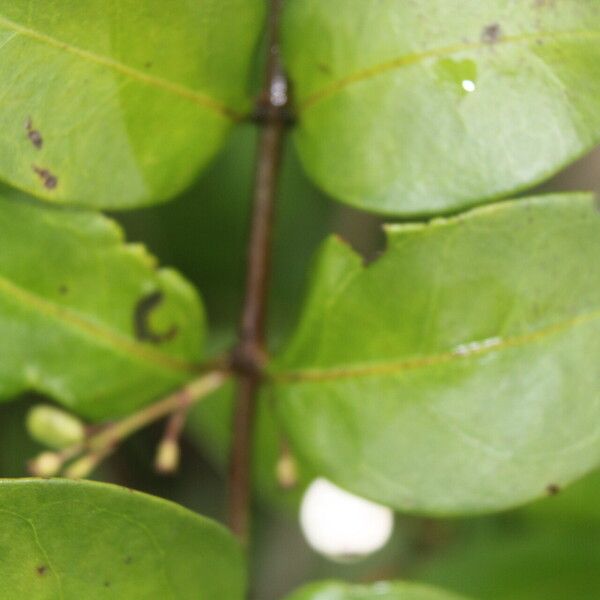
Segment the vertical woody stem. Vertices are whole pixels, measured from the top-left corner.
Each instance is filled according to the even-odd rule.
[[[287,82],[281,67],[279,44],[279,25],[282,0],[269,0],[268,50],[264,86],[257,103],[255,116],[260,128],[247,260],[245,296],[239,329],[238,343],[232,355],[232,367],[237,376],[237,395],[233,426],[233,444],[230,463],[229,498],[229,520],[232,531],[244,542],[248,540],[251,497],[251,452],[254,416],[266,353],[265,321],[268,296],[271,259],[272,235],[277,184],[287,119]]]

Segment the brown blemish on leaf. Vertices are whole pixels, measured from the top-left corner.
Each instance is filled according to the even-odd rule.
[[[111,586],[111,582],[107,580],[105,580],[104,583],[104,587],[109,588]]]
[[[173,339],[178,334],[178,328],[174,325],[163,333],[152,331],[149,322],[151,313],[164,301],[164,295],[162,291],[155,291],[141,298],[137,303],[135,307],[133,316],[135,336],[139,341],[146,341],[157,344]]]
[[[557,495],[561,490],[560,486],[556,484],[549,484],[546,489],[548,495],[553,496]]]
[[[58,289],[58,290],[61,295],[63,295],[67,294],[69,290],[67,285],[65,284],[61,284]]]
[[[129,565],[131,564],[133,560],[131,556],[126,556],[124,560],[124,564]]]
[[[45,565],[40,565],[36,567],[36,571],[39,576],[44,576],[47,571],[47,566]]]
[[[494,44],[500,40],[502,33],[500,24],[496,23],[493,23],[483,28],[481,35],[481,41],[486,44]]]
[[[41,134],[38,130],[33,127],[33,122],[30,116],[27,120],[25,125],[28,138],[36,149],[41,149],[43,145],[43,139]]]
[[[317,66],[320,71],[327,74],[331,74],[331,69],[328,64],[322,63],[318,63],[318,65]]]
[[[33,171],[38,175],[46,189],[52,190],[56,188],[58,184],[58,178],[47,169],[32,165]]]

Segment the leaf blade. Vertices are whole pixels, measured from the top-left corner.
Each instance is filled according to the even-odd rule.
[[[432,587],[404,582],[381,582],[370,585],[353,585],[335,582],[323,582],[310,585],[289,597],[289,600],[367,600],[376,598],[382,600],[460,600],[459,596]]]
[[[89,0],[84,4],[73,2],[63,3],[58,11],[50,11],[43,5],[26,7],[17,2],[4,6],[0,18],[0,57],[4,95],[1,102],[4,135],[0,140],[0,177],[13,186],[49,201],[115,209],[129,208],[168,199],[184,188],[216,152],[229,128],[249,107],[249,94],[246,86],[254,47],[262,29],[263,3],[232,0],[192,5],[182,0],[168,6],[158,2],[147,5],[121,0],[107,8],[105,3]],[[233,13],[237,19],[222,18]]]
[[[139,246],[123,244],[122,234],[116,225],[104,217],[79,211],[40,206],[19,195],[0,198],[0,224],[5,232],[0,241],[0,304],[2,311],[0,326],[3,361],[0,367],[0,397],[9,398],[28,389],[47,393],[83,415],[96,418],[125,414],[192,377],[201,354],[204,323],[203,309],[195,292],[178,274],[169,270],[156,270],[154,259]]]
[[[140,599],[162,595],[169,598],[214,598],[219,596],[243,599],[245,576],[241,550],[231,535],[222,527],[172,503],[140,493],[110,485],[87,482],[71,482],[63,480],[0,480],[0,510],[4,515],[0,544],[5,558],[0,566],[5,598],[17,598],[26,593],[28,598],[86,598],[123,597]]]
[[[594,332],[600,330],[597,293],[600,283],[596,271],[587,269],[586,258],[596,248],[600,224],[593,199],[581,194],[528,199],[481,209],[457,218],[390,228],[388,253],[364,269],[350,250],[330,241],[317,268],[316,280],[296,336],[272,370],[279,417],[297,452],[318,472],[356,493],[404,511],[433,514],[465,514],[498,510],[550,493],[597,466],[598,433],[593,416],[597,408],[597,369],[593,358],[600,350]]]
[[[375,9],[360,2],[324,5],[312,0],[299,0],[288,4],[284,33],[285,54],[298,97],[300,124],[295,136],[304,165],[315,181],[336,198],[366,210],[389,215],[418,215],[450,212],[517,192],[539,183],[593,147],[600,139],[600,114],[598,110],[596,80],[600,47],[600,25],[593,2],[570,1],[557,5],[530,3],[515,10],[502,0],[463,3],[458,10],[438,0],[412,5],[384,2]]]

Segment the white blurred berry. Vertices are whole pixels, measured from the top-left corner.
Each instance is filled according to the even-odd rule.
[[[393,513],[390,509],[344,491],[325,479],[319,478],[312,482],[305,493],[301,504],[300,517],[301,528],[309,545],[316,551],[333,560],[342,561],[357,560],[375,552],[384,546],[392,534],[394,523]]]

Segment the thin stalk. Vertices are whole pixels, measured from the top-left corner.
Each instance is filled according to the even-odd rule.
[[[257,398],[262,379],[262,371],[267,353],[265,327],[271,260],[272,235],[277,183],[280,167],[287,116],[287,81],[282,71],[279,47],[279,25],[282,0],[269,0],[268,56],[266,65],[264,88],[258,100],[255,117],[261,129],[258,146],[253,197],[253,205],[248,246],[245,294],[239,330],[238,343],[232,355],[232,366],[238,378],[236,406],[233,423],[233,443],[230,464],[229,489],[229,522],[232,531],[244,542],[248,541],[251,494],[251,450],[254,418]]]

